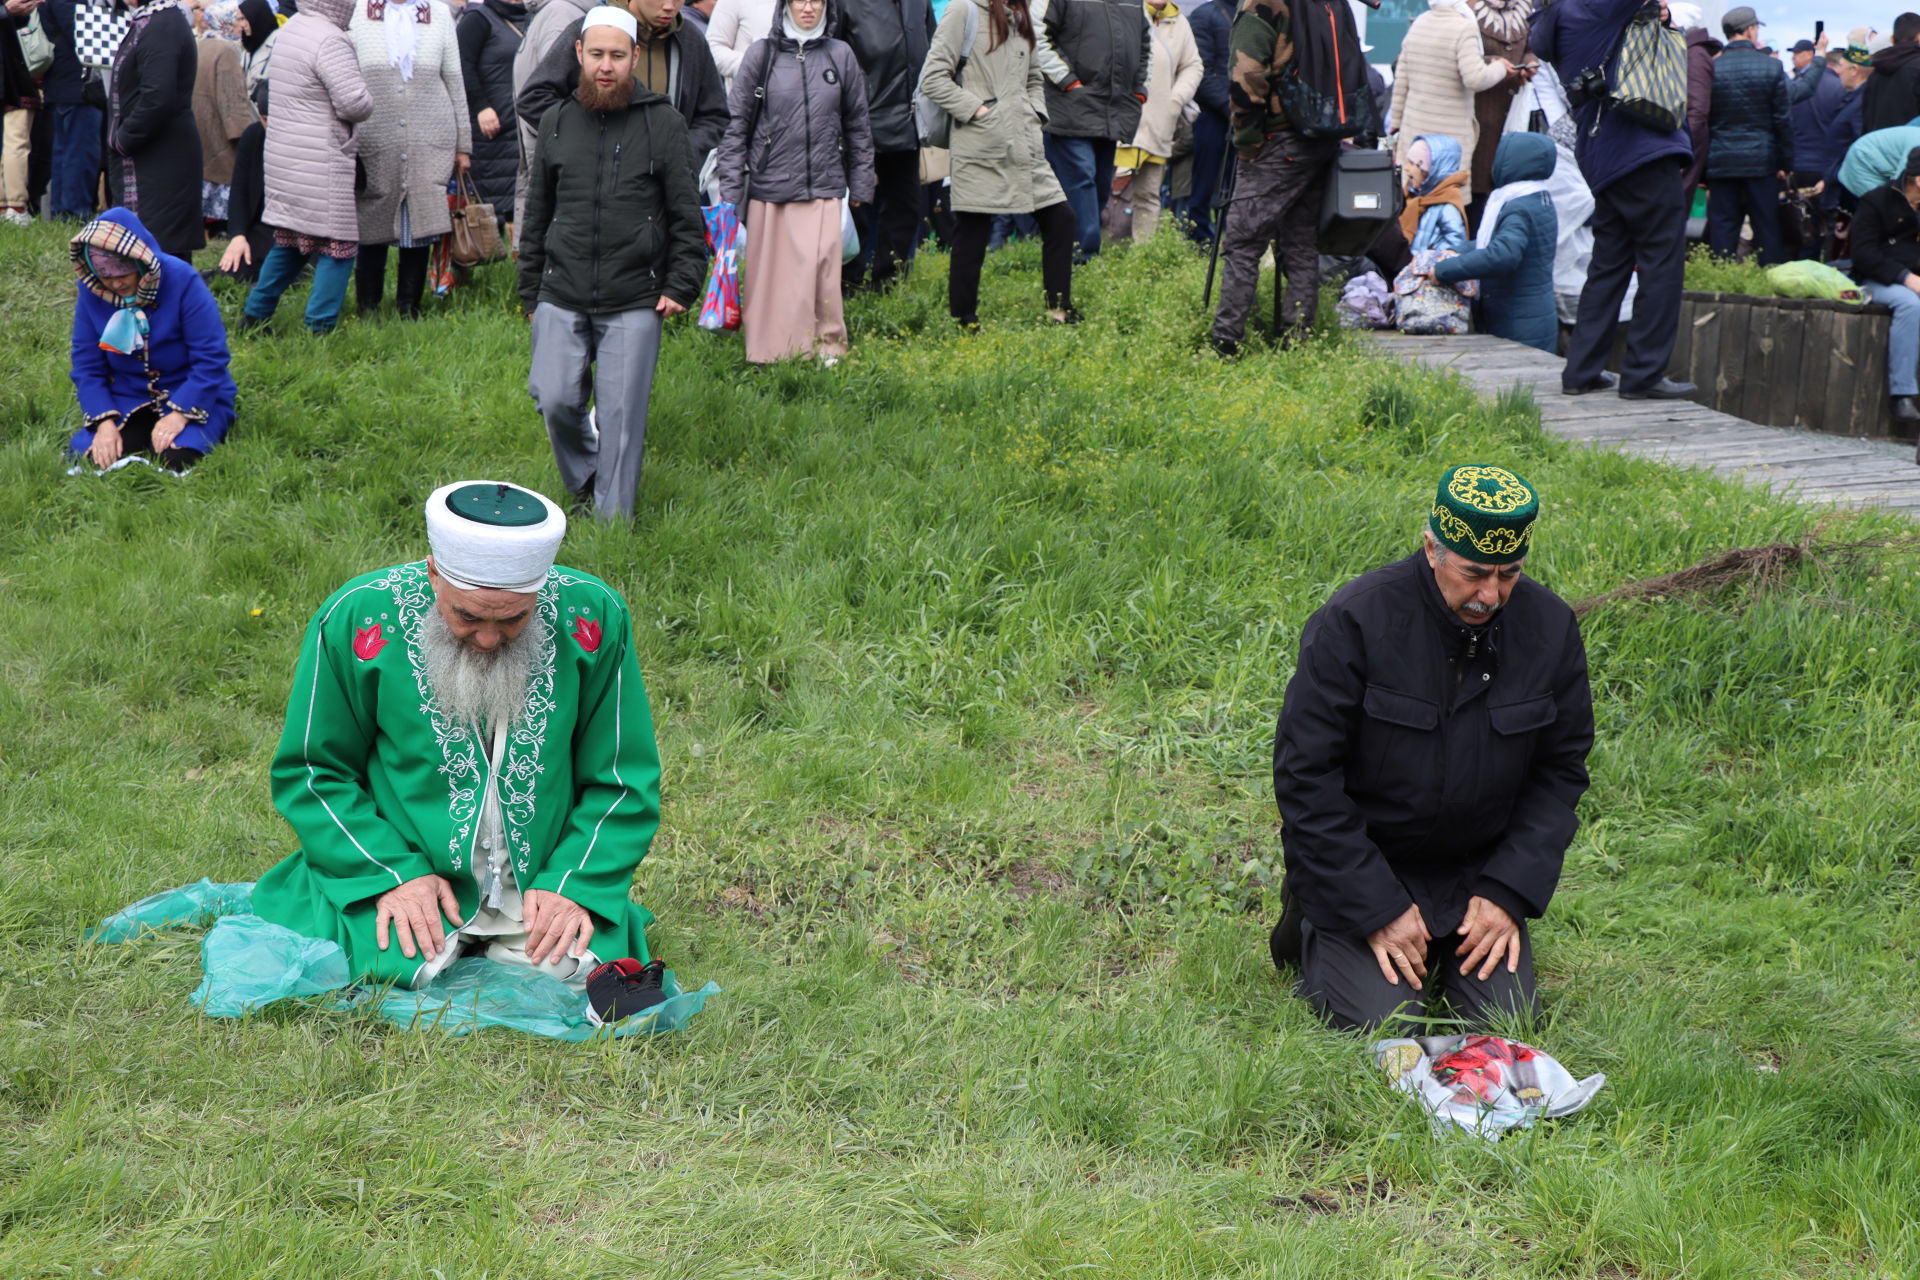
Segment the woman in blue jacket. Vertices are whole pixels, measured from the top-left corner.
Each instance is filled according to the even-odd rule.
[[[189,262],[161,253],[154,237],[131,211],[116,206],[82,228],[68,246],[79,279],[72,337],[71,377],[86,421],[68,447],[105,469],[136,453],[151,452],[163,468],[183,473],[220,442],[233,422],[235,395],[224,323],[209,289]]]
[[[1558,235],[1557,215],[1547,188],[1559,155],[1551,137],[1536,133],[1508,133],[1498,143],[1492,175],[1496,188],[1490,197],[1475,246],[1436,264],[1434,278],[1450,285],[1473,278],[1482,281],[1479,308],[1481,331],[1550,352],[1557,352],[1558,330],[1553,274]]]

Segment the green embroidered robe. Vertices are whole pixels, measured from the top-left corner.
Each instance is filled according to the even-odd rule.
[[[255,885],[254,913],[304,935],[341,944],[357,978],[410,983],[423,958],[405,959],[395,939],[383,953],[375,942],[375,901],[380,894],[418,876],[436,872],[451,882],[466,920],[479,904],[472,872],[481,802],[490,779],[497,787],[518,885],[562,894],[594,914],[593,952],[604,958],[649,958],[643,932],[653,915],[628,897],[631,881],[658,828],[660,772],[650,710],[635,656],[627,606],[609,586],[590,575],[555,566],[538,595],[537,609],[549,632],[535,658],[525,713],[510,732],[502,759],[490,765],[480,738],[442,715],[428,683],[420,633],[434,597],[423,561],[390,568],[350,581],[325,602],[306,631],[272,774],[273,800],[301,843]]]

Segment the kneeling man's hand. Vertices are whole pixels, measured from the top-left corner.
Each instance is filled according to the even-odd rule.
[[[436,958],[445,945],[445,932],[442,921],[442,913],[457,926],[463,923],[456,897],[448,881],[438,875],[428,874],[409,881],[381,895],[377,900],[377,946],[384,951],[388,949],[390,924],[397,935],[403,955],[409,959],[414,958],[417,950],[430,959]]]
[[[1470,898],[1468,909],[1459,930],[1464,939],[1455,954],[1467,956],[1460,969],[1463,976],[1484,960],[1476,978],[1484,983],[1494,972],[1504,957],[1510,974],[1517,971],[1521,950],[1519,925],[1505,910],[1488,899],[1475,896]]]
[[[1400,980],[1396,973],[1405,975],[1409,986],[1417,989],[1423,986],[1427,975],[1425,960],[1428,940],[1432,939],[1417,904],[1411,906],[1400,916],[1382,928],[1368,935],[1367,942],[1389,983],[1397,986]]]
[[[530,889],[524,895],[524,922],[527,933],[526,953],[530,961],[537,965],[560,956],[563,950],[577,959],[586,952],[594,933],[592,917],[586,909],[557,893]]]

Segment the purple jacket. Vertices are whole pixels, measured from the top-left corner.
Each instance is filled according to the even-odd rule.
[[[1561,0],[1532,14],[1530,49],[1552,65],[1564,84],[1570,83],[1586,68],[1608,66],[1627,24],[1643,6],[1643,0]],[[1655,130],[1613,111],[1602,112],[1600,103],[1592,100],[1574,112],[1579,131],[1576,155],[1590,187],[1597,194],[1619,179],[1655,161],[1670,157],[1679,165],[1691,164],[1693,150],[1686,129]]]

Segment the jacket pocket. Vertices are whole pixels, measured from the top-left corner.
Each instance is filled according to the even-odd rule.
[[[1369,717],[1389,724],[1420,731],[1431,731],[1438,726],[1439,706],[1434,702],[1374,685],[1368,685],[1363,700],[1363,708]]]
[[[1512,736],[1530,733],[1547,726],[1557,719],[1558,709],[1551,695],[1542,695],[1535,698],[1503,705],[1488,705],[1487,712],[1490,725],[1497,734]]]

